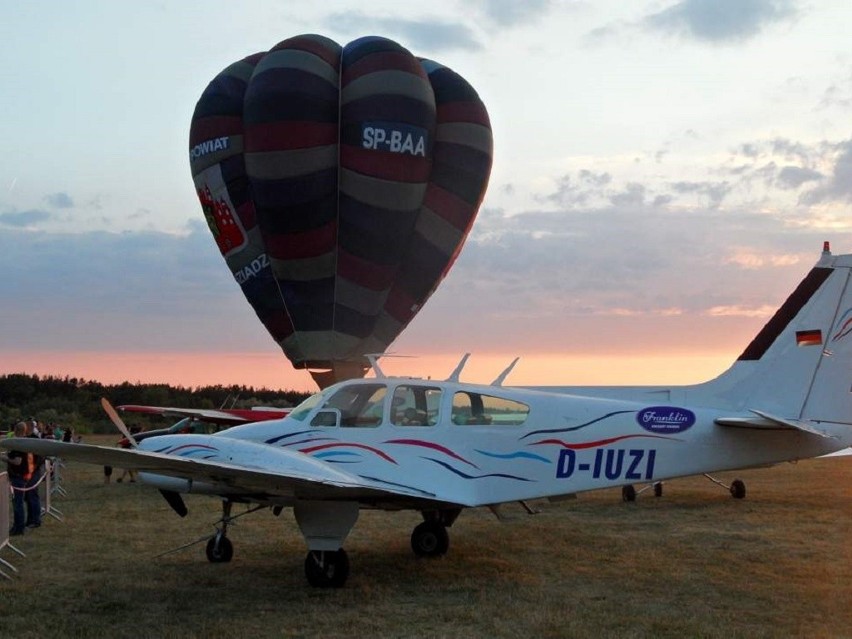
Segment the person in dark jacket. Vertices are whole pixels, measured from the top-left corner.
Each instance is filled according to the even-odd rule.
[[[13,524],[9,532],[10,537],[24,534],[25,528],[25,511],[24,504],[26,487],[31,477],[32,457],[29,453],[25,453],[20,451],[10,450],[6,456],[9,479],[13,490]],[[27,432],[27,425],[23,422],[18,422],[14,428],[14,437],[25,437]]]

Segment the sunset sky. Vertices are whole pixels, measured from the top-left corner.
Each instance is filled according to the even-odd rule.
[[[365,34],[384,35],[459,72],[476,88],[489,110],[494,132],[495,160],[488,192],[467,243],[451,273],[391,349],[412,358],[387,360],[388,372],[446,378],[464,352],[473,353],[465,381],[489,382],[516,356],[522,356],[508,384],[694,383],[723,372],[817,260],[825,239],[835,252],[852,252],[852,53],[848,33],[852,12],[849,0],[525,0],[437,0],[427,3],[328,1],[46,2],[6,2],[0,23],[2,152],[0,158],[0,371],[69,375],[104,381],[160,381],[186,385],[233,383],[306,390],[315,388],[307,373],[293,370],[246,302],[211,238],[195,194],[187,158],[190,117],[203,88],[225,65],[300,33],[321,33],[343,44]]]

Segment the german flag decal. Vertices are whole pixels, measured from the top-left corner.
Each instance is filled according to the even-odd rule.
[[[803,346],[822,345],[822,335],[821,330],[805,330],[805,331],[796,331],[796,342],[797,346]]]

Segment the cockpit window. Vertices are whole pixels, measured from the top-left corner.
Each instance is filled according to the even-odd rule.
[[[382,421],[387,388],[382,384],[356,384],[342,387],[331,395],[323,406],[324,409],[331,408],[336,409],[341,413],[340,425],[344,427],[367,427],[378,426]]]
[[[401,385],[396,388],[393,394],[391,414],[391,422],[398,426],[433,426],[438,422],[441,397],[441,389],[436,387],[415,385]]]
[[[309,413],[324,399],[324,393],[316,393],[306,399],[298,405],[289,413],[288,417],[300,421],[304,421]]]
[[[524,424],[529,412],[529,406],[513,400],[465,391],[456,393],[453,398],[452,415],[453,423],[463,425],[484,425],[507,426]]]

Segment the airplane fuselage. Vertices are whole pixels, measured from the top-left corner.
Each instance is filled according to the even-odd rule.
[[[145,448],[178,455],[223,461],[238,458],[241,464],[271,469],[283,462],[295,470],[313,459],[333,466],[348,474],[429,495],[453,495],[454,505],[474,506],[553,496],[634,483],[648,483],[707,472],[757,466],[827,454],[852,444],[849,426],[837,427],[837,439],[816,437],[793,430],[761,431],[721,427],[713,421],[725,414],[718,409],[663,403],[643,403],[512,388],[401,378],[349,381],[318,394],[308,409],[297,408],[289,418],[235,427],[214,435],[181,436],[172,443],[166,435],[142,444]],[[243,442],[263,444],[249,464]],[[171,489],[185,491],[179,480],[163,478]],[[207,492],[198,483],[191,492]],[[164,489],[153,476],[146,478]]]

